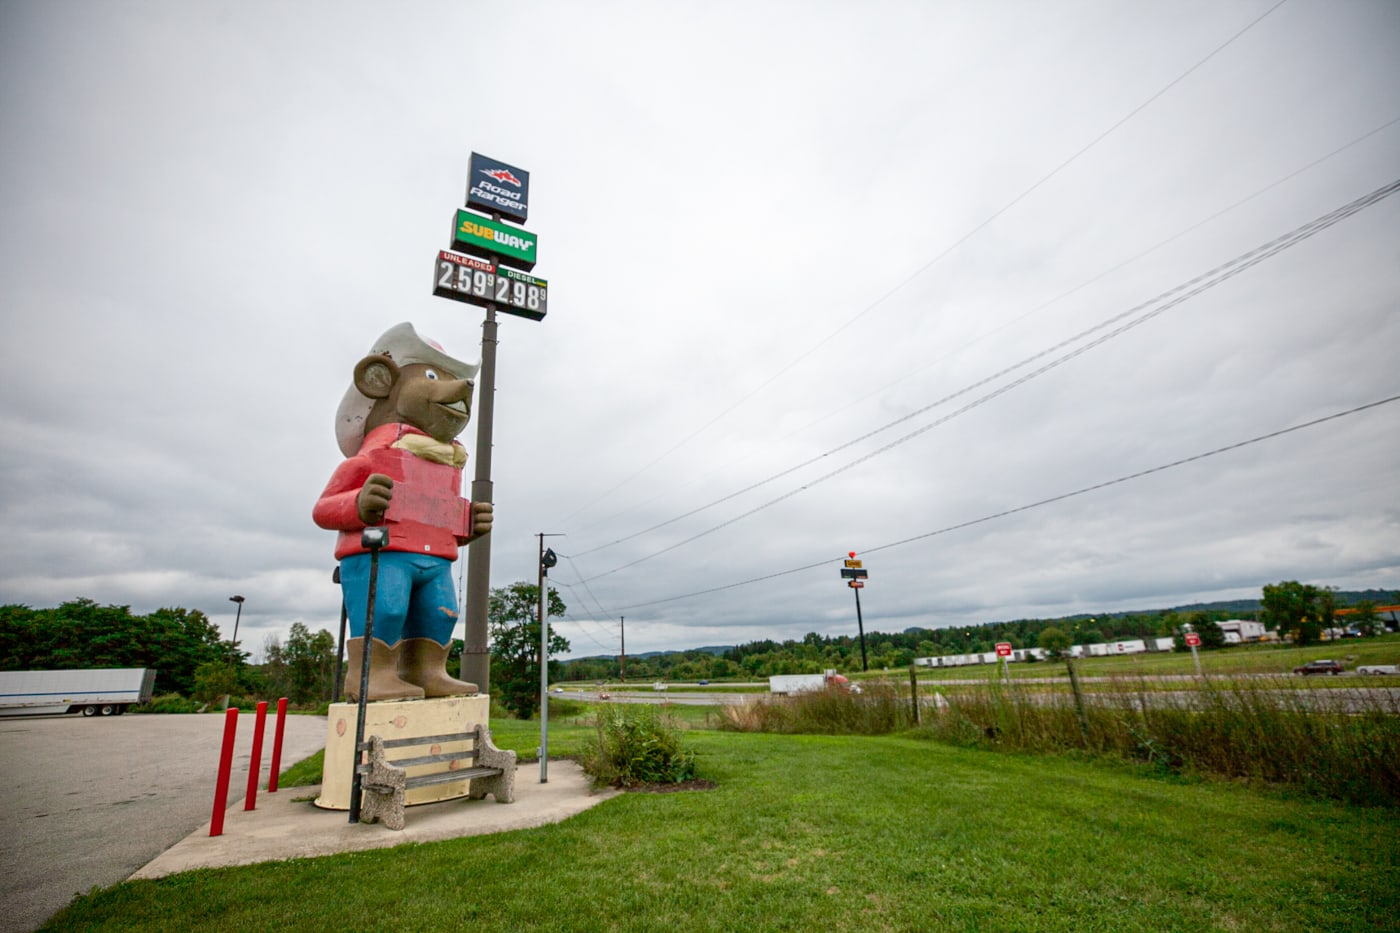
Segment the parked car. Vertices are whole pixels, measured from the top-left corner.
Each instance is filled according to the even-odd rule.
[[[1338,661],[1327,659],[1316,659],[1294,669],[1294,673],[1302,675],[1321,674],[1328,674],[1337,675],[1343,672],[1343,665]]]
[[[1362,665],[1357,667],[1356,672],[1363,675],[1400,675],[1400,665],[1391,665],[1374,664],[1370,665]]]

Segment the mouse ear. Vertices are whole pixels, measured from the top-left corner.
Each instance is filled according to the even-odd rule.
[[[398,376],[398,368],[389,357],[379,354],[371,354],[363,359],[356,365],[352,382],[346,391],[336,413],[335,430],[338,447],[345,457],[353,457],[358,452],[365,435],[365,426],[376,399],[387,397]]]
[[[395,382],[399,377],[399,368],[388,356],[375,354],[365,357],[355,365],[353,382],[358,392],[367,398],[376,400],[388,398]]]

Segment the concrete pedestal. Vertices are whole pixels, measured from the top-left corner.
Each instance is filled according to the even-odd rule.
[[[377,734],[385,739],[410,738],[472,731],[477,723],[489,724],[489,696],[483,695],[399,701],[375,701],[367,704],[365,738]],[[335,810],[349,810],[358,704],[339,703],[330,705],[321,794],[315,801],[317,807]],[[406,806],[468,796],[470,781],[455,782],[411,789],[405,795]],[[421,769],[409,769],[410,776]]]

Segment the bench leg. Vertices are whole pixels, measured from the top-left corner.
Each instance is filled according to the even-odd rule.
[[[372,823],[379,821],[390,830],[401,831],[404,826],[404,800],[406,781],[406,770],[387,763],[384,756],[383,740],[378,736],[371,736],[371,756],[369,769],[362,779],[361,822]]]
[[[477,751],[476,764],[483,767],[499,768],[502,773],[494,777],[473,779],[470,783],[468,795],[470,799],[483,799],[489,792],[498,803],[512,803],[516,768],[516,753],[512,750],[499,750],[492,742],[488,728],[482,724],[477,724],[474,745]]]

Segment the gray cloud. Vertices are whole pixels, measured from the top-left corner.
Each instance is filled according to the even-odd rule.
[[[367,5],[9,3],[0,8],[0,293],[4,304],[0,600],[48,606],[80,595],[145,611],[169,604],[202,609],[231,631],[234,592],[247,596],[240,633],[250,647],[297,622],[334,629],[340,598],[329,582],[333,536],[311,525],[309,508],[338,461],[330,421],[354,361],[386,326],[407,319],[460,355],[475,355],[482,312],[430,296],[428,276],[475,150],[530,169],[541,274],[553,287],[546,321],[502,320],[496,405],[494,584],[535,577],[535,532],[554,531],[575,654],[614,652],[619,614],[635,651],[854,630],[853,600],[835,572],[841,555],[911,538],[1396,394],[1395,348],[1400,345],[1400,198],[1391,198],[1115,339],[833,478],[824,475],[1036,367],[1032,365],[838,453],[821,455],[1058,343],[1392,180],[1400,157],[1394,98],[1400,15],[1394,3],[1291,0],[1210,56],[1272,4],[1146,7],[1087,2],[943,7],[915,4],[516,5],[488,12],[453,4]],[[1397,404],[1044,507],[872,553],[864,605],[868,630],[1138,608],[1256,594],[1261,584],[1291,577],[1345,587],[1400,586]],[[829,565],[686,599],[672,598],[823,561]],[[686,518],[677,517],[814,458],[819,461]],[[694,535],[695,541],[609,574]]]

